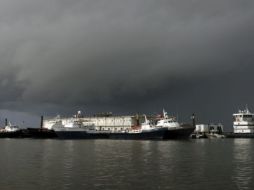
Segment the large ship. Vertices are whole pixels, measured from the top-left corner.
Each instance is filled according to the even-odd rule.
[[[145,115],[145,122],[138,126],[132,126],[131,128],[124,130],[121,129],[123,128],[113,128],[115,129],[111,131],[109,127],[106,131],[104,128],[96,129],[95,124],[88,121],[86,123],[78,118],[74,118],[64,125],[63,124],[61,120],[60,120],[53,125],[53,129],[58,137],[62,139],[131,139],[135,140],[158,139],[163,139],[164,135],[168,128],[164,127],[157,127],[151,124],[149,120],[148,121]]]
[[[195,130],[195,125],[186,124],[182,124],[178,123],[174,117],[168,117],[167,113],[163,109],[163,114],[158,117],[150,116],[148,120],[146,115],[127,116],[114,116],[110,115],[105,116],[83,117],[80,111],[72,118],[65,118],[61,119],[58,117],[53,120],[47,120],[46,125],[51,131],[52,129],[56,132],[57,137],[65,139],[176,139],[189,138],[191,133]]]
[[[254,138],[254,114],[250,112],[247,106],[246,107],[244,110],[239,110],[238,113],[234,113],[233,116],[233,133],[225,135],[229,138]]]

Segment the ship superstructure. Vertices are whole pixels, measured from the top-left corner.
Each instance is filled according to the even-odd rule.
[[[88,126],[93,125],[95,130],[100,131],[123,131],[130,130],[132,126],[136,126],[139,125],[145,121],[145,117],[142,115],[138,115],[134,116],[130,115],[123,116],[103,115],[102,114],[94,116],[83,116],[79,110],[77,114],[73,116],[75,117],[71,117],[67,118],[58,116],[54,118],[50,119],[45,119],[43,123],[43,128],[45,128],[51,130],[54,125],[60,122],[61,122],[62,125],[67,126],[74,121],[78,121],[80,124],[81,122],[83,126]]]
[[[239,110],[238,113],[233,114],[234,122],[233,120],[233,125],[234,133],[245,134],[243,133],[247,134],[254,133],[254,114],[250,112],[247,106],[246,106],[245,110]]]
[[[167,129],[167,130],[164,134],[163,140],[164,139],[174,139],[189,138],[192,132],[194,131],[195,127],[194,125],[186,124],[181,124],[177,121],[175,117],[169,117],[166,111],[163,108],[162,118],[159,118],[157,122],[156,127],[166,127]],[[195,120],[194,115],[192,119]]]
[[[169,129],[175,128],[179,128],[180,126],[180,125],[176,119],[175,117],[169,117],[166,111],[163,109],[162,119],[161,117],[157,122],[156,126],[159,127],[167,127]]]

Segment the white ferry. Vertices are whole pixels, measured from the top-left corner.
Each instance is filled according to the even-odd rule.
[[[251,113],[248,108],[247,105],[245,109],[246,110],[239,110],[238,113],[233,114],[234,122],[233,120],[233,125],[234,133],[237,134],[254,134],[254,113]]]

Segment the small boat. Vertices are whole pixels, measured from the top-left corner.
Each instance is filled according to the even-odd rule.
[[[199,133],[192,133],[190,137],[193,139],[205,139],[209,137],[204,133],[203,134]]]
[[[225,138],[225,135],[222,134],[210,133],[206,135],[208,136],[207,137],[210,139],[221,138]]]

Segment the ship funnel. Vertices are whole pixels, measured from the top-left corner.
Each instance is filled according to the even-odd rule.
[[[5,126],[9,125],[8,124],[8,120],[9,119],[5,118]]]
[[[139,126],[140,125],[139,116],[137,113],[135,118],[136,120],[136,125]]]
[[[148,122],[147,117],[144,113],[144,118],[146,125]]]
[[[82,114],[82,112],[80,111],[77,112],[77,117],[80,118]]]
[[[42,130],[43,127],[43,121],[44,119],[42,115],[41,117],[41,121],[40,126]]]
[[[245,109],[246,113],[249,113],[248,104],[246,104]]]
[[[168,117],[167,112],[163,109],[163,116],[166,120]]]

